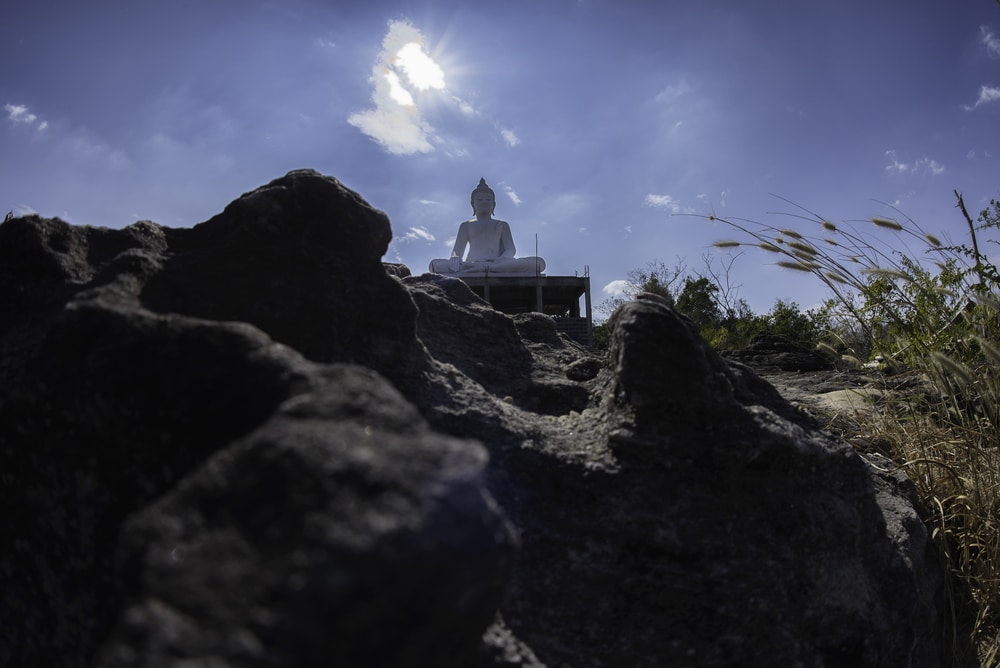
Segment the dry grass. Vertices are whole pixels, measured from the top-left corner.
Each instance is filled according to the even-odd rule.
[[[879,412],[860,418],[858,429],[865,434],[865,440],[877,442],[915,484],[927,514],[926,521],[945,573],[946,594],[945,599],[946,635],[942,640],[949,649],[953,666],[995,666],[1000,655],[1000,452],[995,443],[985,443],[983,431],[942,418],[950,400],[930,395],[889,395],[893,398],[881,404]]]
[[[944,643],[950,650],[950,666],[1000,666],[1000,351],[1000,273],[979,250],[977,232],[1000,230],[1000,203],[979,217],[983,225],[976,228],[957,192],[959,206],[969,226],[972,245],[943,245],[937,236],[924,232],[910,218],[900,221],[880,216],[869,219],[880,235],[895,234],[894,242],[856,232],[850,225],[838,226],[811,212],[794,216],[809,225],[805,231],[713,217],[748,237],[747,243],[724,241],[726,249],[737,244],[779,256],[777,266],[810,274],[830,288],[838,320],[825,347],[828,353],[861,360],[878,358],[921,379],[921,391],[888,392],[890,399],[852,425],[850,430],[880,444],[888,456],[913,480],[927,512],[926,520],[945,572],[947,629]],[[919,253],[909,249],[919,243]]]

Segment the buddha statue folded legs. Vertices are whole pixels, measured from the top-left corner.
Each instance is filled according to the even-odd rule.
[[[440,259],[432,260],[430,266],[430,272],[445,274],[505,274],[509,273],[520,274],[542,274],[545,270],[545,260],[539,257],[530,257],[490,260],[483,260],[474,262],[462,261],[455,257],[450,260]]]

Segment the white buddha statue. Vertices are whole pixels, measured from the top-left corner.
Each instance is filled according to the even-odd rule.
[[[536,257],[515,258],[516,251],[509,224],[492,217],[496,204],[494,191],[486,184],[485,179],[481,178],[479,184],[471,194],[471,204],[475,217],[461,223],[450,259],[436,259],[431,261],[429,269],[433,273],[470,275],[487,274],[541,274],[545,268],[544,259]],[[468,245],[468,255],[464,254]]]

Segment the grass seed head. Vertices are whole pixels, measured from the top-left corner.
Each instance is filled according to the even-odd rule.
[[[984,338],[976,335],[975,339],[983,353],[992,363],[992,364],[1000,366],[1000,350],[995,346]]]
[[[824,342],[820,342],[816,344],[815,349],[819,352],[829,355],[835,358],[839,358],[839,353],[830,345]]]
[[[901,224],[891,219],[882,217],[872,217],[871,222],[876,225],[876,226],[897,231],[901,231],[904,229]]]
[[[883,267],[872,267],[860,270],[864,273],[891,279],[896,280],[900,280],[908,282],[913,282],[913,278],[904,272],[898,270],[882,268]]]
[[[815,255],[819,252],[815,248],[808,244],[804,242],[796,241],[792,241],[787,244],[789,247],[807,254],[811,255]]]
[[[817,264],[811,262],[803,261],[794,262],[790,261],[780,261],[775,264],[781,267],[798,271],[808,272],[812,272],[820,268]]]
[[[938,351],[931,351],[931,355],[935,362],[944,372],[952,377],[963,386],[971,385],[975,377],[971,370],[947,355]]]
[[[842,284],[849,284],[846,278],[840,274],[836,272],[829,271],[824,273],[824,276],[828,279],[834,282]]]
[[[862,365],[861,361],[856,356],[850,355],[845,354],[840,356],[840,360],[844,363],[851,367],[856,368],[860,368]]]
[[[972,293],[969,297],[979,305],[981,305],[990,308],[995,312],[1000,313],[1000,301],[995,297],[976,293]]]

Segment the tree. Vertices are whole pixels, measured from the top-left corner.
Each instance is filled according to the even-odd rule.
[[[701,330],[718,325],[721,319],[721,313],[716,296],[720,289],[707,278],[703,277],[693,278],[689,276],[685,278],[682,290],[676,301],[676,309],[688,316]]]
[[[815,345],[824,332],[822,315],[812,311],[802,312],[797,302],[778,299],[768,317],[768,328],[770,332],[783,336],[793,342],[810,347]]]
[[[646,267],[632,270],[628,274],[625,288],[620,295],[612,297],[598,305],[597,310],[602,313],[609,315],[624,303],[633,299],[639,294],[645,292],[650,292],[665,297],[672,305],[675,300],[675,284],[687,274],[687,267],[681,260],[675,267],[671,268],[661,261],[654,260],[647,263]]]
[[[738,320],[752,315],[749,305],[738,295],[743,284],[734,284],[731,277],[733,266],[738,258],[742,256],[742,252],[730,252],[722,256],[705,253],[702,257],[705,267],[705,275],[718,289],[714,296],[719,309],[723,322]],[[715,265],[718,260],[718,269]]]

